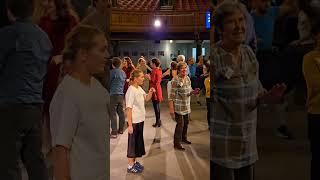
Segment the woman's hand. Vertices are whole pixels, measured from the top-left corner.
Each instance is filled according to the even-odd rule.
[[[190,95],[195,95],[200,93],[200,89],[198,88],[196,88],[190,92]]]
[[[258,97],[259,98],[263,98],[261,97],[267,96],[265,95],[269,92],[267,90],[263,88],[261,92],[259,92]]]
[[[157,91],[153,88],[154,87],[150,88],[149,93],[155,93]]]
[[[128,132],[129,134],[133,134],[133,129],[132,125],[130,126],[129,124],[128,128]]]
[[[267,92],[262,93],[264,94],[259,94],[259,99],[260,99],[262,103],[268,103],[270,104],[275,103],[279,103],[281,100],[283,96],[283,95],[287,88],[285,84],[276,84]]]
[[[283,84],[277,84],[272,87],[270,91],[269,91],[272,96],[278,97],[282,97],[287,88],[287,87],[286,85],[282,83]]]
[[[143,76],[149,80],[151,80],[150,74],[146,74]]]

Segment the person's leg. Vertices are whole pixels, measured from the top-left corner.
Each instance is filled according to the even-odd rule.
[[[156,105],[156,101],[152,101],[152,103],[155,115],[156,121],[154,125],[153,124],[154,128],[158,123],[157,114],[156,107],[157,109]]]
[[[160,111],[159,102],[157,101],[152,101],[153,106],[155,114],[156,120],[155,124],[153,124],[153,127],[160,127]]]
[[[128,164],[129,168],[133,166],[135,161],[135,158],[128,158]]]
[[[291,132],[289,132],[287,120],[288,120],[288,104],[287,100],[284,100],[283,103],[274,105],[273,104],[274,108],[274,113],[276,121],[278,121],[280,124],[278,128],[277,129],[277,135],[282,138],[288,139],[292,139],[292,135]]]
[[[119,118],[119,133],[122,134],[124,129],[125,121],[125,117],[123,107],[123,103],[124,97],[122,96],[118,96],[117,101],[118,106],[117,107],[117,111]]]
[[[184,121],[183,125],[182,138],[182,142],[189,144],[191,144],[191,143],[189,140],[188,142],[187,133],[189,122],[189,118],[190,114],[186,114],[188,115],[184,115],[183,118],[183,123]]]
[[[50,117],[48,112],[43,112],[43,116],[42,132],[42,140],[43,152],[44,152],[46,156],[50,156],[52,147],[51,135],[50,126]]]
[[[143,171],[135,164],[136,160],[136,157],[139,156],[139,141],[138,137],[139,133],[138,130],[139,132],[138,124],[133,124],[133,132],[132,134],[128,134],[128,147],[127,151],[128,165],[127,172],[130,173],[140,173]]]
[[[14,106],[10,106],[8,107],[0,107],[0,115],[1,119],[0,132],[0,140],[1,144],[0,153],[0,157],[1,161],[0,166],[0,175],[1,179],[10,180],[22,180],[21,174],[21,170],[18,161],[20,154],[20,148],[16,146],[21,144],[20,139],[18,133],[18,122],[19,116],[18,112]]]
[[[161,119],[160,115],[161,117],[160,108],[160,102],[157,102],[157,108],[158,122],[158,127],[162,126],[161,125]]]
[[[210,106],[210,99],[208,98],[206,98],[207,112],[207,120],[209,130],[210,128],[210,113],[211,115],[210,111],[211,113]]]
[[[111,138],[116,138],[117,136],[117,109],[118,105],[117,100],[117,96],[113,95],[111,95],[110,98],[110,105],[111,109],[110,113],[111,123],[111,130],[112,128],[111,134]]]
[[[311,156],[311,176],[310,180],[319,180],[320,178],[319,167],[320,169],[320,144],[317,137],[319,137],[320,133],[320,114],[317,115],[313,114],[308,114],[308,133],[310,142]]]
[[[182,134],[184,123],[183,116],[176,113],[175,114],[175,118],[177,123],[175,128],[174,137],[174,147],[180,150],[184,150],[184,149],[181,145],[182,138]]]
[[[252,180],[256,179],[254,177],[254,165],[251,165],[244,167],[236,170],[235,173],[235,179],[238,180]]]
[[[236,180],[235,177],[234,170],[232,169],[228,169],[230,168],[223,167],[217,164],[212,161],[211,160],[210,168],[211,172],[210,174],[211,180]]]
[[[25,166],[28,173],[29,180],[48,180],[48,172],[41,149],[42,149],[41,120],[42,119],[41,106],[39,105],[25,105],[22,113],[24,118],[21,122],[19,132],[22,136],[21,160]]]
[[[144,122],[141,122],[137,124],[137,128],[136,133],[137,131],[136,138],[136,142],[137,140],[136,146],[137,144],[136,151],[136,156],[139,157],[143,157],[141,156],[145,155],[145,148],[143,136]],[[138,169],[142,171],[144,170],[144,166],[139,162],[135,159],[135,167],[136,165]]]

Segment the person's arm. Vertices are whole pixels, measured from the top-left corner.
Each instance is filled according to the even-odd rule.
[[[148,93],[145,97],[145,101],[150,101],[154,92],[155,92],[155,89],[154,88],[150,88],[149,92]]]
[[[2,42],[0,45],[0,72],[1,72],[5,65],[7,61],[7,56],[10,51],[15,47],[15,41],[16,41],[13,34],[12,29],[11,32],[9,28],[2,28],[0,31],[0,38]]]
[[[152,84],[157,85],[155,84],[161,83],[162,78],[162,74],[160,70],[159,73],[155,71],[153,71],[151,75],[151,76],[150,80]]]
[[[72,93],[67,91],[62,92],[61,90],[57,90],[55,95],[51,102],[50,109],[50,119],[51,119],[50,123],[54,156],[54,175],[56,178],[56,180],[70,180],[70,166],[69,153],[72,146],[73,140],[77,133],[76,132],[77,126],[78,128],[79,114],[80,114],[76,106],[73,102],[71,96],[72,98]]]
[[[132,118],[132,112],[133,104],[135,99],[135,95],[133,91],[129,88],[125,96],[126,111],[127,115],[128,127],[128,133],[131,134],[133,133]]]
[[[54,167],[53,172],[55,179],[56,180],[71,180],[70,173],[70,157],[69,159],[70,150],[67,148],[63,146],[59,146],[60,145],[53,147],[53,165]]]
[[[156,84],[160,84],[162,80],[162,71],[160,70],[161,71],[157,71],[159,72],[155,74],[155,79],[154,83]]]
[[[312,57],[308,57],[308,55],[305,55],[303,62],[303,71],[304,77],[309,87],[311,87],[315,89],[320,89],[320,60],[319,58],[315,58],[312,62],[309,58],[313,58]]]
[[[152,68],[151,68],[146,64],[147,69],[150,71],[152,71]]]
[[[132,123],[133,125],[132,120],[132,108],[127,107],[126,110],[127,114],[128,126],[128,133],[131,134],[133,133],[133,128]]]
[[[172,114],[174,111],[174,100],[176,96],[177,86],[177,81],[175,77],[173,80],[172,78],[171,85],[171,89],[168,100],[169,110]]]
[[[170,67],[166,72],[162,74],[162,78],[167,77],[165,76],[170,75]]]

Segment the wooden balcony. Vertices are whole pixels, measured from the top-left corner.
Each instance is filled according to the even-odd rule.
[[[139,37],[147,39],[182,39],[179,36],[189,39],[196,39],[197,36],[209,38],[209,32],[205,27],[205,13],[209,8],[207,0],[176,0],[174,6],[174,10],[161,10],[159,7],[159,0],[123,0],[119,2],[119,6],[112,9],[111,24],[111,34],[112,39],[131,39],[135,37],[139,38]],[[160,20],[162,24],[159,28],[154,28],[154,22],[157,18]],[[153,37],[158,35],[158,38]],[[130,36],[135,36],[131,38]]]

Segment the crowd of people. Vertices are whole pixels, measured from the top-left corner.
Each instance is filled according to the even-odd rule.
[[[121,58],[115,56],[112,60],[112,69],[110,72],[111,123],[111,138],[117,138],[119,134],[123,134],[125,126],[125,113],[127,117],[128,135],[128,172],[135,173],[139,173],[143,171],[143,165],[136,161],[136,158],[141,157],[145,154],[143,134],[145,115],[145,102],[151,99],[155,115],[155,122],[152,126],[156,128],[161,127],[160,104],[163,100],[162,84],[161,82],[165,79],[169,80],[166,84],[168,103],[169,111],[172,117],[177,123],[174,135],[174,148],[178,150],[185,150],[180,143],[192,144],[187,138],[187,132],[191,111],[190,100],[191,96],[200,94],[199,84],[203,82],[202,88],[206,83],[206,96],[209,100],[210,92],[209,74],[203,74],[203,61],[201,58],[197,66],[194,63],[194,59],[190,57],[189,64],[185,63],[185,55],[179,55],[176,61],[172,61],[169,68],[162,73],[161,63],[159,59],[153,58],[149,61],[143,57],[139,57],[137,66],[135,66],[130,57]],[[210,68],[207,63],[205,69]],[[209,122],[209,112],[208,114],[208,124]],[[197,76],[196,73],[201,75]],[[198,77],[204,80],[198,79]],[[119,118],[119,124],[117,121]]]
[[[207,109],[207,116],[211,142],[211,177],[219,180],[254,179],[254,165],[258,158],[256,139],[257,119],[257,112],[259,105],[272,104],[277,113],[280,126],[277,130],[282,137],[293,138],[287,127],[286,118],[282,115],[287,109],[287,97],[294,92],[306,94],[295,103],[306,103],[308,115],[308,132],[311,144],[311,180],[320,180],[320,175],[317,171],[320,166],[320,145],[316,138],[319,133],[320,97],[320,3],[315,0],[286,0],[271,6],[271,0],[258,0],[246,1],[224,0],[217,5],[213,22],[216,30],[215,45],[210,48],[210,61],[205,61],[203,57],[185,59],[185,55],[179,55],[170,63],[170,67],[163,72],[160,59],[140,57],[136,67],[130,57],[111,57],[109,29],[111,5],[107,0],[93,0],[86,15],[80,19],[69,0],[7,0],[1,2],[0,50],[0,116],[3,121],[0,127],[0,137],[3,146],[0,150],[0,177],[4,179],[21,179],[20,159],[25,166],[30,180],[47,180],[49,176],[44,154],[52,160],[55,180],[69,179],[84,180],[92,179],[103,180],[108,179],[109,165],[109,139],[124,133],[127,119],[128,141],[127,157],[128,161],[127,173],[142,173],[145,167],[136,160],[145,154],[143,134],[146,111],[145,102],[151,100],[155,115],[154,129],[162,126],[160,105],[164,100],[162,90],[166,88],[169,113],[176,123],[173,139],[173,147],[177,150],[185,151],[182,143],[191,144],[187,136],[191,110],[191,96],[195,96],[197,103],[201,106],[200,95],[205,94]],[[164,88],[162,82],[168,79]]]

